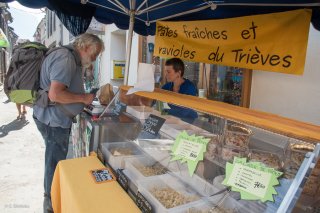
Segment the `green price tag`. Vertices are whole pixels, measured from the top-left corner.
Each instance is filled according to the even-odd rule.
[[[173,155],[171,161],[179,160],[183,163],[187,162],[188,167],[189,175],[192,176],[197,166],[198,162],[203,160],[204,154],[206,150],[207,145],[210,140],[205,138],[201,136],[197,136],[193,135],[189,136],[186,131],[182,131],[177,137],[175,141],[171,150]]]
[[[263,202],[270,201],[274,201],[273,195],[278,194],[273,187],[279,184],[278,178],[282,175],[282,172],[277,171],[272,168],[267,167],[263,164],[258,162],[246,162],[246,158],[239,158],[235,157],[233,164],[227,162],[226,169],[226,176],[222,184],[227,186],[231,186],[231,190],[234,191],[240,192],[241,199],[248,200],[260,200]]]

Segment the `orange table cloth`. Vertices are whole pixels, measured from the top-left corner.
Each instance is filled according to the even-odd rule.
[[[106,167],[94,155],[89,157],[72,159],[60,161],[55,171],[52,186],[51,193],[52,205],[55,213],[101,213],[105,212],[120,213],[129,213],[141,212],[134,202],[116,181],[101,183],[95,183],[90,171],[96,169],[100,169]]]

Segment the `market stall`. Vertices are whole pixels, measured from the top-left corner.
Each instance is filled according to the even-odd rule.
[[[264,113],[188,96],[157,90],[153,92],[140,92],[133,96],[125,96],[129,88],[123,87],[122,92],[107,109],[110,112],[115,112],[101,118],[98,122],[105,123],[112,122],[114,133],[114,138],[100,138],[98,152],[101,160],[117,174],[118,181],[121,185],[133,198],[140,209],[144,212],[278,212],[306,211],[311,209],[315,206],[319,192],[319,186],[317,181],[319,177],[318,166],[315,166],[319,153],[319,127],[270,114]],[[195,111],[199,117],[191,122],[186,122],[181,119],[163,114],[162,105],[173,104],[179,106],[181,111],[186,109]],[[156,45],[157,49],[166,49],[171,45],[182,45],[181,51],[187,51],[188,46],[184,43],[169,38],[168,29],[178,29],[173,31],[183,34],[174,23],[160,23],[159,27],[168,26],[163,36],[169,40],[169,44],[164,42]],[[270,65],[260,67],[274,71],[302,75],[304,61],[300,60],[292,69],[287,70]],[[293,16],[300,17],[305,27],[301,32],[306,32],[309,24],[308,18],[303,18],[302,14],[311,17],[307,10],[292,11]],[[305,52],[305,47],[301,48],[293,49],[285,48],[294,60],[304,58]],[[133,124],[124,131],[120,127],[121,122]],[[116,109],[125,104],[126,108],[125,112],[120,112]],[[220,59],[216,51],[208,55],[215,55],[214,60]],[[301,33],[299,40],[305,40],[306,33]],[[257,39],[256,43],[266,48],[265,44]],[[209,54],[200,52],[200,60]],[[168,56],[169,51],[163,51],[160,55]],[[135,133],[128,137],[126,133],[128,130]],[[296,203],[299,198],[309,202]],[[282,40],[288,38],[281,32]],[[206,49],[199,46],[200,51]],[[281,39],[277,42],[284,43]],[[196,23],[196,27],[202,28]],[[161,36],[162,31],[158,32]]]
[[[228,105],[156,90],[151,93],[139,93],[131,99],[147,98],[151,101],[128,102],[122,95],[115,103],[127,104],[125,112],[112,113],[98,121],[107,124],[113,124],[114,137],[99,137],[99,151],[101,160],[108,165],[107,171],[114,170],[120,184],[133,198],[140,209],[145,212],[291,212],[304,187],[303,197],[316,198],[319,192],[317,167],[313,168],[319,153],[319,127],[267,114],[240,108],[233,108]],[[59,17],[76,34],[84,32],[92,16],[103,23],[116,23],[119,28],[129,29],[126,70],[126,83],[128,77],[132,34],[134,30],[142,34],[153,34],[155,30],[155,21],[163,19],[176,19],[183,20],[224,18],[285,10],[289,8],[314,7],[318,10],[319,4],[313,1],[296,4],[291,3],[283,4],[276,3],[255,5],[239,1],[231,4],[220,2],[216,3],[209,1],[149,1],[104,1],[81,1],[84,5],[71,6],[75,3],[67,0],[65,5],[40,1],[35,3],[36,7],[47,6],[56,11]],[[97,184],[96,173],[89,173],[101,165],[94,159],[84,158],[59,163],[55,176],[52,199],[55,211],[62,209],[66,211],[89,212],[94,209],[89,206],[108,208],[108,206],[101,205],[103,197],[93,196],[95,191],[108,194],[110,204],[121,197],[125,200],[113,210],[117,212],[127,211],[126,207],[136,209],[114,180]],[[197,112],[198,117],[194,122],[186,123],[180,119],[163,114],[162,110],[156,111],[154,106],[163,106],[164,102],[180,106],[182,110],[186,107]],[[259,6],[254,10],[248,10],[237,13],[227,9],[239,6]],[[127,127],[127,131],[138,132],[129,136],[122,129],[116,127],[118,123],[131,124],[136,128]],[[256,174],[248,176],[242,172],[235,178],[233,172],[236,166]],[[86,139],[85,156],[89,151],[88,146],[92,140]],[[73,27],[70,20],[75,20],[82,26]],[[109,105],[110,111],[117,111],[117,105]],[[86,195],[91,199],[87,203],[83,199],[88,191],[93,192]],[[76,179],[82,182],[68,188]],[[87,9],[86,18],[78,14]],[[243,190],[253,186],[260,189],[252,190]],[[311,18],[316,25],[317,16],[313,15]],[[68,197],[72,197],[68,203],[63,202]],[[113,193],[109,188],[116,189],[117,193]],[[88,123],[80,128],[87,129]],[[111,13],[105,13],[105,8]],[[81,184],[82,190],[77,189]],[[301,63],[298,67],[301,72]]]
[[[126,137],[124,131],[116,131],[119,140],[100,141],[98,152],[103,154],[99,157],[105,164],[117,177],[118,182],[133,199],[138,207],[144,212],[289,212],[296,211],[301,212],[313,206],[319,193],[319,185],[316,181],[319,177],[318,168],[314,169],[319,153],[320,127],[270,114],[251,110],[227,104],[169,92],[157,89],[153,92],[139,92],[134,95],[125,96],[129,87],[122,87],[121,92],[109,107],[115,111],[120,102],[127,105],[125,111],[118,114],[104,116],[101,120],[112,120],[115,124],[123,120],[136,124],[132,131],[139,133],[134,137]],[[240,174],[237,178],[231,176],[228,167],[232,164],[236,165],[235,157],[254,164],[263,163],[263,171],[270,171],[274,174],[278,174],[271,194],[267,200],[256,194],[255,197],[249,196],[227,184],[226,179],[242,181],[249,186],[252,182],[253,175]],[[156,109],[160,102],[164,102],[191,109],[197,111],[198,117],[193,123],[187,123],[178,118],[164,114]],[[308,206],[295,206],[299,198],[309,199]],[[199,141],[207,146],[195,146]],[[262,185],[267,185],[268,181],[264,182],[260,176]],[[189,145],[180,145],[189,140]],[[92,205],[97,205],[96,201],[92,201]]]

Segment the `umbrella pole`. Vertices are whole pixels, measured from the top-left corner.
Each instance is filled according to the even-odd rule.
[[[129,25],[128,40],[126,52],[126,56],[125,71],[124,81],[124,85],[128,85],[129,70],[130,66],[131,51],[132,45],[133,31],[134,25],[135,11],[131,10],[130,13],[130,21]]]

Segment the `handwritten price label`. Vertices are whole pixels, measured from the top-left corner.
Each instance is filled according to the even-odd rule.
[[[194,172],[199,161],[202,161],[206,150],[207,145],[210,139],[205,138],[201,136],[196,136],[194,135],[190,136],[184,131],[178,135],[172,148],[172,153],[173,157],[172,157],[171,161],[178,160],[180,160],[182,163],[187,162],[188,165],[189,175],[192,176]]]
[[[232,191],[240,192],[241,199],[254,200],[261,200],[262,202],[269,201],[274,201],[273,196],[276,192],[274,186],[279,184],[278,178],[283,174],[258,162],[246,162],[246,158],[235,158],[233,164],[227,162],[226,169],[226,177],[222,184],[227,186],[231,186]]]

